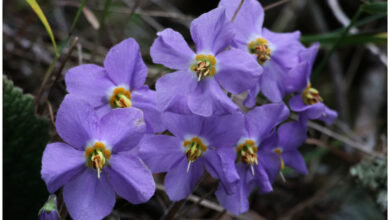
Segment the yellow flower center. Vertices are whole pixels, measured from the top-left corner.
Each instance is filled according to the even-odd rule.
[[[237,162],[241,162],[251,165],[252,175],[254,175],[253,165],[255,164],[257,165],[258,164],[258,160],[257,153],[258,148],[253,140],[246,140],[245,142],[241,144],[236,147],[237,158],[236,160]]]
[[[131,92],[122,87],[117,87],[119,88],[115,88],[110,99],[110,104],[112,108],[125,108],[130,107],[132,106],[131,97]]]
[[[310,82],[302,94],[302,97],[303,101],[306,105],[310,105],[318,103],[323,101],[323,100],[318,91],[317,89],[311,88],[311,84]]]
[[[105,147],[104,143],[100,142],[95,142],[93,146],[92,147],[88,147],[85,151],[85,155],[87,163],[88,166],[97,170],[97,174],[99,179],[100,179],[100,174],[103,168],[107,163],[107,161],[110,157],[111,155],[111,151],[105,148]]]
[[[208,55],[198,54],[195,59],[196,62],[191,66],[191,70],[195,72],[199,81],[204,78],[208,76],[214,76],[216,72],[216,60],[214,56],[212,55]]]
[[[268,41],[266,39],[262,38],[258,38],[254,41],[251,41],[248,45],[249,52],[256,55],[257,56],[257,60],[260,65],[262,65],[267,61],[271,59],[271,50],[268,45],[269,45]]]
[[[197,137],[194,137],[190,140],[186,140],[183,142],[183,146],[186,148],[185,152],[188,162],[187,172],[189,172],[189,169],[192,162],[193,162],[200,157],[201,157],[203,152],[207,151],[207,146],[204,144],[203,143],[201,139]]]

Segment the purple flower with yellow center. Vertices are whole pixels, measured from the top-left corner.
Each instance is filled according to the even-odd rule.
[[[262,72],[262,68],[248,54],[241,50],[233,48],[227,49],[231,44],[234,35],[230,21],[225,14],[225,10],[220,7],[200,16],[192,22],[190,31],[196,47],[196,53],[191,49],[185,41],[181,34],[170,29],[166,29],[158,33],[158,37],[154,42],[150,51],[153,62],[164,65],[177,71],[173,73],[165,75],[157,81],[156,86],[157,95],[158,99],[157,104],[160,110],[184,114],[190,114],[192,113],[206,117],[213,115],[221,115],[230,113],[237,110],[237,106],[228,98],[224,90],[235,94],[243,92],[254,86]]]
[[[93,64],[85,64],[69,69],[65,76],[66,88],[69,93],[83,99],[95,108],[99,117],[104,115],[113,109],[120,108],[128,108],[133,107],[141,109],[144,114],[147,127],[147,131],[154,132],[161,132],[165,130],[161,122],[161,114],[157,109],[157,100],[155,91],[149,89],[145,82],[147,74],[147,68],[144,63],[141,56],[139,47],[135,39],[129,38],[112,47],[106,56],[103,67]]]
[[[254,106],[256,97],[260,90],[271,102],[280,102],[286,94],[291,92],[289,88],[288,83],[302,70],[303,66],[298,66],[299,62],[298,55],[299,51],[304,49],[303,45],[299,42],[300,32],[296,31],[291,33],[276,33],[262,27],[264,18],[264,11],[258,0],[245,0],[235,17],[233,24],[234,30],[236,34],[233,43],[236,48],[239,48],[247,53],[252,55],[253,59],[257,61],[258,65],[262,66],[264,70],[256,85],[249,90],[247,99],[243,103],[249,107]],[[241,0],[221,0],[219,6],[225,8],[228,18],[232,18],[240,4]]]
[[[155,191],[155,184],[151,172],[136,154],[135,148],[145,132],[145,125],[142,112],[135,108],[114,109],[100,119],[95,112],[94,108],[83,100],[67,94],[57,113],[56,126],[58,134],[66,143],[52,143],[47,145],[42,158],[42,164],[41,175],[47,186],[49,192],[53,193],[63,186],[63,197],[68,211],[73,219],[88,220],[102,219],[109,214],[114,206],[117,194],[135,205],[148,201]]]
[[[310,78],[315,58],[318,51],[319,44],[317,43],[305,50],[300,52],[299,57],[302,63],[306,65],[305,71],[300,76],[299,80],[294,81],[293,84],[294,90],[301,92],[290,99],[289,104],[292,111],[299,113],[300,120],[304,123],[309,119],[318,119],[324,121],[327,125],[331,124],[338,115],[336,111],[329,109],[324,103],[323,105],[323,100],[319,93],[317,89],[313,88],[310,82]]]
[[[272,187],[268,177],[267,173],[263,164],[259,163],[259,159],[263,157],[262,153],[263,141],[272,135],[272,132],[276,126],[287,118],[289,114],[288,108],[283,104],[274,104],[267,104],[253,109],[244,116],[245,120],[245,128],[242,130],[240,139],[235,146],[236,156],[236,168],[240,178],[236,191],[232,194],[228,194],[220,185],[216,193],[217,199],[222,206],[230,212],[237,215],[247,211],[249,207],[248,199],[247,198],[256,185],[261,193],[266,193],[272,191]]]
[[[282,172],[286,166],[290,167],[302,174],[307,174],[307,170],[304,159],[299,152],[298,149],[303,143],[306,139],[306,131],[304,127],[298,122],[287,122],[279,127],[277,132],[274,133],[271,137],[264,141],[261,150],[260,148],[260,153],[263,157],[260,157],[260,163],[266,170],[271,182],[274,182],[279,174],[284,182],[285,180]]]
[[[182,115],[168,112],[163,114],[163,121],[168,130],[175,136],[161,135],[145,135],[139,145],[141,157],[152,171],[154,173],[160,173],[167,172],[164,183],[167,194],[171,200],[176,201],[186,198],[192,191],[195,185],[199,180],[205,169],[215,178],[220,179],[222,188],[228,193],[233,193],[239,178],[234,166],[235,153],[232,146],[237,142],[243,128],[243,120],[239,113],[221,116],[213,116],[207,118],[195,115]]]

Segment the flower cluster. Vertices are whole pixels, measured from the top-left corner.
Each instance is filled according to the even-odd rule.
[[[176,71],[165,75],[156,82],[156,91],[151,90],[145,83],[147,68],[143,61],[136,41],[130,38],[114,46],[107,54],[103,67],[92,64],[85,64],[72,68],[66,73],[65,80],[68,93],[57,112],[56,127],[58,133],[65,143],[48,144],[43,154],[41,175],[50,193],[54,193],[61,188],[68,212],[75,219],[102,219],[112,211],[116,198],[116,194],[134,204],[146,202],[153,196],[155,189],[152,173],[167,173],[164,183],[167,194],[172,201],[184,200],[192,191],[205,170],[213,177],[221,181],[215,194],[221,205],[234,214],[239,214],[248,210],[248,196],[257,185],[260,193],[272,192],[272,184],[280,175],[284,180],[283,171],[286,165],[303,174],[307,174],[307,168],[298,149],[306,139],[307,120],[317,119],[329,124],[337,117],[337,113],[325,106],[319,92],[310,83],[311,70],[318,50],[318,43],[306,48],[299,43],[300,33],[275,33],[263,27],[264,10],[256,0],[246,0],[238,11],[241,0],[221,0],[218,7],[193,20],[190,30],[195,46],[194,52],[180,34],[171,29],[166,29],[158,33],[150,51],[154,63],[161,64]],[[268,104],[258,105],[255,98],[261,93],[269,100]],[[233,95],[247,93],[247,99],[233,102]],[[291,112],[298,113],[298,122],[289,118]],[[249,111],[243,110],[238,106],[245,106]]]

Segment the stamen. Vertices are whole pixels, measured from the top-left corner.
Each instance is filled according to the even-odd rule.
[[[280,160],[281,166],[281,170],[284,170],[285,166],[284,159],[283,161],[282,155],[283,149],[279,148],[281,147],[276,147],[278,148],[273,149],[273,153],[274,151],[277,155],[278,154]]]
[[[253,165],[255,164],[257,165],[258,164],[257,153],[257,146],[256,146],[254,141],[250,140],[247,140],[243,143],[236,147],[237,156],[237,160],[235,161],[240,161],[244,163],[249,164],[251,168],[252,175],[254,175],[254,169]]]
[[[100,179],[100,174],[101,172],[100,168],[97,168],[98,177],[97,175],[98,179]]]
[[[281,178],[284,183],[286,183],[286,180],[281,170],[279,173]]]
[[[191,66],[191,70],[195,72],[197,76],[197,80],[199,81],[204,78],[210,76],[210,77],[215,75],[216,71],[215,64],[216,66],[216,60],[214,56],[212,55],[208,55],[198,54],[195,59],[196,62]]]
[[[119,87],[115,89],[114,90],[110,100],[110,104],[112,108],[124,108],[131,107],[132,105],[131,99],[131,95],[130,91],[123,88],[124,87]]]
[[[186,140],[183,142],[183,146],[186,148],[185,153],[188,161],[187,172],[188,173],[192,162],[193,162],[199,158],[200,157],[201,157],[203,152],[207,151],[207,146],[203,144],[202,140],[200,138],[196,137],[195,137],[190,140]]]
[[[318,90],[315,89],[311,87],[311,83],[310,82],[302,94],[302,97],[303,101],[306,105],[310,105],[318,103],[323,101],[323,100],[318,91]]]
[[[253,165],[249,166],[251,167],[251,171],[253,176],[254,176],[254,170]]]
[[[249,52],[256,55],[257,56],[257,60],[260,65],[262,65],[267,61],[271,59],[271,50],[268,45],[268,41],[266,39],[262,38],[258,38],[254,41],[251,41],[248,45]]]
[[[111,154],[110,150],[106,149],[105,150],[105,145],[101,142],[96,142],[93,147],[88,147],[85,152],[85,156],[87,161],[88,166],[97,170],[97,175],[98,179],[100,179],[100,175],[104,166],[106,165],[106,161],[110,158]]]
[[[189,172],[189,171],[192,161],[188,161],[187,172],[188,174]]]

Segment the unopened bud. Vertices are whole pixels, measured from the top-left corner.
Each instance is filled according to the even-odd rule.
[[[39,216],[39,220],[59,220],[59,216],[60,217],[57,209],[57,205],[56,196],[53,194],[52,194],[44,205],[40,210],[38,216]]]

